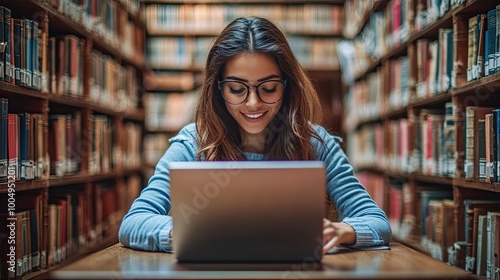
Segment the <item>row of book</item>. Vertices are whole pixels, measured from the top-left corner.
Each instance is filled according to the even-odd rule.
[[[499,163],[500,155],[500,138],[498,134],[500,131],[500,109],[491,107],[466,106],[464,113],[464,178],[469,179],[491,182],[499,182],[500,178],[498,172],[500,169]]]
[[[208,52],[210,48],[214,38],[209,36],[195,37],[188,37],[181,36],[177,37],[147,37],[146,61],[152,68],[159,69],[164,69],[173,68],[180,69],[193,67],[194,68],[200,68],[205,65]],[[288,36],[289,42],[294,53],[303,66],[309,68],[319,68],[338,69],[339,65],[337,54],[336,54],[338,39],[335,38],[317,37],[312,38],[300,36]]]
[[[390,60],[388,65],[389,69],[389,75],[391,78],[389,82],[388,93],[386,100],[387,105],[385,110],[392,110],[401,108],[407,106],[410,102],[410,92],[409,85],[410,81],[409,72],[409,62],[407,56],[402,56],[395,59]]]
[[[0,236],[1,265],[1,279],[13,279],[47,267],[47,248],[45,248],[43,236],[44,232],[43,227],[44,223],[43,210],[43,196],[40,191],[29,195],[16,194],[15,211],[6,212],[6,206],[0,214],[0,219],[4,225],[10,225],[7,227],[3,226],[0,232]],[[2,204],[7,206],[7,200],[6,196],[1,196]],[[12,235],[12,239],[7,238]]]
[[[57,37],[48,37],[47,32],[43,30],[37,21],[26,19],[10,19],[11,10],[0,5],[0,17],[4,22],[0,29],[0,41],[4,45],[0,50],[2,54],[0,61],[0,81],[14,84],[59,95],[65,95],[77,98],[83,98],[84,70],[84,60],[86,41],[74,35],[65,35]],[[116,111],[124,111],[137,108],[138,99],[137,94],[138,85],[136,69],[130,65],[123,66],[116,59],[93,48],[92,52],[91,87],[91,100],[98,104],[108,107]]]
[[[488,76],[500,71],[500,16],[500,4],[494,9],[490,10],[486,13],[476,15],[469,18],[468,23],[468,49],[467,72],[467,81],[475,80],[484,76]]]
[[[455,123],[452,103],[446,103],[446,110],[436,109],[421,109],[419,113],[409,119],[405,118],[389,121],[385,124],[374,124],[362,126],[359,130],[348,136],[349,145],[348,152],[353,166],[358,169],[378,167],[401,172],[411,173],[415,172],[427,175],[453,177],[455,176],[456,162]],[[479,161],[473,161],[478,165]]]
[[[121,112],[137,108],[138,104],[138,82],[136,68],[130,65],[122,65],[115,59],[111,56],[93,48],[91,56],[92,62],[90,84],[90,100],[97,104],[115,111]],[[65,35],[60,37],[52,37],[48,38],[48,69],[49,77],[47,91],[53,94],[69,96],[78,99],[83,98],[84,70],[85,66],[84,55],[86,41],[74,35]]]
[[[484,276],[488,279],[495,279],[495,274],[500,266],[498,236],[500,232],[500,200],[482,199],[464,199],[463,204],[456,204],[453,197],[453,192],[448,186],[417,184],[399,180],[388,181],[386,187],[389,194],[388,210],[388,216],[394,236],[401,240],[419,244],[420,248],[428,253],[434,258],[459,267],[477,275]],[[464,227],[458,227],[459,220],[463,221]]]
[[[467,199],[464,202],[465,216],[464,220],[465,228],[466,253],[465,254],[466,258],[464,264],[466,270],[479,275],[485,275],[487,279],[495,279],[496,270],[500,269],[500,258],[499,251],[500,245],[499,243],[500,225],[500,203],[496,200],[489,200]]]
[[[337,53],[337,45],[339,40],[335,38],[323,38],[315,37],[311,38],[300,36],[288,36],[288,40],[293,52],[303,67],[311,69],[339,69],[339,63]]]
[[[156,165],[170,145],[169,139],[173,135],[166,133],[151,133],[145,135],[143,139],[143,158],[145,166],[156,166]]]
[[[194,116],[195,108],[198,97],[198,91],[193,91],[182,93],[167,93],[149,92],[144,94],[143,99],[146,115],[145,120],[145,126],[148,131],[160,131],[173,132],[177,131],[190,122],[194,120]]]
[[[8,112],[8,100],[4,98],[0,98],[0,181],[6,181],[9,169],[14,171],[14,180],[23,180],[42,179],[48,170],[46,155],[42,145],[43,141],[44,125],[42,114],[25,112],[18,114]]]
[[[436,40],[420,39],[416,41],[416,66],[417,70],[416,75],[416,95],[415,99],[427,98],[435,95],[449,91],[454,85],[453,76],[453,60],[454,54],[453,39],[454,33],[452,29],[447,29],[441,28],[438,32],[438,39]]]
[[[350,85],[354,82],[375,62],[397,46],[407,42],[411,34],[419,29],[412,30],[409,26],[414,24],[410,21],[408,1],[404,0],[392,0],[386,7],[386,11],[373,12],[360,34],[351,41],[342,41],[339,45],[338,51],[344,80]],[[438,40],[422,39],[416,40],[416,60],[413,60],[413,55],[409,57],[410,69],[413,69],[415,62],[417,68],[416,77],[411,77],[417,81],[417,98],[448,91],[453,85],[453,29],[443,29],[439,29]],[[450,0],[437,3],[428,3],[433,7],[439,7],[443,14],[450,13]]]
[[[277,24],[282,27],[285,32],[302,32],[307,33],[322,32],[326,32],[340,35],[343,21],[343,10],[341,5],[321,4],[293,4],[283,5],[273,4],[264,6],[260,5],[243,4],[237,5],[203,4],[184,5],[172,4],[148,4],[145,9],[143,15],[150,35],[172,32],[209,32],[218,33],[231,21],[236,18],[258,15],[267,18],[271,19]]]
[[[366,78],[355,82],[351,85],[345,98],[345,103],[348,107],[347,115],[344,121],[347,128],[354,129],[360,123],[374,119],[379,119],[381,114],[396,109],[406,107],[410,102],[419,100],[449,91],[452,87],[453,65],[453,29],[438,29],[439,36],[437,40],[422,39],[416,40],[416,59],[412,61],[411,57],[405,56],[388,60],[388,73],[385,67],[380,67],[376,70],[367,74]],[[413,62],[416,62],[416,77],[415,91],[411,90],[410,68],[415,68]],[[364,106],[366,110],[354,110],[360,106]],[[385,84],[387,77],[391,77],[389,84]]]
[[[2,81],[33,89],[40,90],[42,85],[41,67],[40,60],[42,47],[39,39],[42,35],[39,29],[39,22],[29,19],[19,19],[10,17],[12,13],[10,9],[3,6],[0,6],[0,65],[0,81]]]
[[[385,127],[379,124],[363,126],[360,130],[349,137],[352,144],[349,148],[349,152],[353,165],[358,168],[374,166],[381,166],[398,171],[409,172],[417,171],[429,175],[455,177],[456,161],[456,129],[453,103],[446,103],[445,110],[437,109],[421,109],[418,116],[412,117],[410,121],[405,118],[394,121],[389,121]],[[464,135],[464,178],[477,181],[492,182],[499,182],[499,167],[498,162],[500,157],[499,150],[498,134],[500,121],[500,109],[489,107],[466,106],[464,112],[464,122],[462,135]]]
[[[373,9],[374,5],[377,1],[375,0],[344,0],[344,15],[346,19],[345,23],[343,27],[343,36],[349,39],[353,39],[361,30],[365,24],[364,20],[369,16]]]
[[[92,52],[92,67],[90,83],[90,98],[95,104],[99,104],[114,111],[122,112],[137,109],[139,100],[138,93],[140,82],[139,82],[136,68],[130,65],[122,65],[110,56],[94,49]]]
[[[419,31],[424,29],[446,15],[449,11],[457,7],[466,3],[466,0],[417,0],[415,3],[415,21],[414,25],[415,31]]]
[[[386,110],[382,108],[383,93],[385,92],[385,85],[383,77],[385,72],[381,66],[378,69],[367,74],[365,79],[358,80],[350,86],[344,94],[344,114],[343,126],[346,131],[350,132],[355,130],[359,124],[380,119],[381,113]]]
[[[92,32],[96,37],[117,49],[121,49],[122,55],[127,58],[140,63],[144,59],[138,54],[142,54],[144,49],[143,42],[144,33],[139,24],[130,19],[128,10],[123,8],[123,5],[114,0],[81,0],[77,1],[69,0],[50,0],[48,2],[50,7],[54,9],[60,14],[71,20],[89,32]]]
[[[118,181],[100,182],[91,185],[63,186],[50,189],[48,195],[48,208],[44,210],[43,202],[45,194],[40,191],[33,193],[16,193],[16,207],[15,212],[8,213],[0,212],[0,218],[8,224],[12,224],[12,228],[2,227],[1,232],[0,245],[2,265],[1,279],[8,279],[28,275],[33,272],[55,265],[93,246],[105,238],[115,235],[120,221],[141,189],[141,179],[137,174]],[[11,248],[15,248],[15,269],[11,270],[7,253]],[[14,236],[14,242],[8,243],[8,236]],[[6,195],[1,197],[6,200]],[[47,213],[46,217],[42,213]],[[3,260],[6,256],[8,260]]]
[[[200,67],[204,66],[210,46],[214,38],[210,37],[147,37],[146,54],[146,63],[153,68],[159,69],[166,68],[177,68]]]
[[[82,146],[85,145],[89,150],[89,172],[93,174],[107,172],[119,167],[134,168],[140,167],[141,157],[141,148],[142,126],[132,122],[126,122],[123,127],[116,127],[108,116],[100,115],[92,115],[90,133],[86,136],[87,130],[82,130],[82,122],[81,111],[77,111],[72,114],[50,114],[48,118],[48,151],[45,151],[44,132],[46,125],[43,115],[39,113],[24,112],[17,114],[8,112],[8,100],[3,97],[0,101],[0,180],[6,181],[9,168],[15,171],[15,180],[28,180],[45,178],[48,174],[59,176],[74,174],[81,172],[82,152]]]

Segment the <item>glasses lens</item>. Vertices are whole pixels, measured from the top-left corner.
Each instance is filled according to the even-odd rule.
[[[228,102],[234,104],[239,104],[245,101],[247,97],[248,91],[248,87],[244,83],[236,81],[226,81],[221,84],[221,88],[224,99]],[[261,101],[265,103],[274,103],[278,102],[281,98],[284,90],[284,84],[280,81],[275,81],[271,80],[259,84],[258,89],[258,93]]]
[[[261,83],[258,88],[259,94],[260,97],[263,102],[268,103],[273,103],[278,102],[281,98],[284,90],[284,86],[282,82],[278,81],[268,81]]]
[[[247,86],[242,83],[234,81],[230,81],[222,83],[221,88],[224,98],[227,102],[236,104],[241,103],[245,100],[247,93]]]

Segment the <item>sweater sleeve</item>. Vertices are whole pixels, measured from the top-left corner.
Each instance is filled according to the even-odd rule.
[[[341,221],[351,225],[355,231],[356,235],[356,243],[350,247],[359,247],[374,246],[388,244],[391,238],[391,229],[385,212],[378,207],[355,176],[353,169],[339,143],[342,139],[331,135],[322,129],[319,134],[325,142],[325,145],[319,144],[322,148],[318,148],[318,157],[325,162],[327,181],[327,190],[341,216]]]
[[[171,251],[170,232],[173,226],[172,217],[168,215],[171,207],[170,192],[170,180],[168,166],[169,162],[180,161],[194,161],[196,157],[196,139],[193,126],[187,126],[174,137],[170,141],[170,146],[157,164],[154,174],[149,180],[148,184],[141,192],[140,196],[135,199],[128,212],[123,219],[118,233],[119,241],[125,246],[135,249],[151,251]]]

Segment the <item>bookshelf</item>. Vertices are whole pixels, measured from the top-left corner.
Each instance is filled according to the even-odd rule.
[[[141,97],[143,93],[144,51],[145,24],[139,14],[139,2],[134,0],[90,0],[80,1],[58,0],[47,1],[31,0],[3,1],[0,7],[0,136],[0,216],[2,223],[13,226],[0,229],[1,279],[45,279],[51,271],[117,242],[117,232],[121,219],[140,190],[143,178],[142,143],[145,115]]]
[[[143,2],[143,17],[146,24],[147,35],[146,62],[148,66],[145,84],[146,92],[145,96],[146,124],[145,147],[149,147],[144,152],[147,164],[151,166],[155,165],[168,146],[168,139],[187,123],[193,120],[194,114],[193,105],[198,93],[197,88],[202,77],[202,71],[211,42],[229,22],[238,17],[255,15],[269,18],[279,25],[286,33],[298,59],[314,79],[327,113],[324,124],[333,131],[342,134],[341,122],[331,122],[342,117],[342,99],[339,67],[336,52],[336,44],[342,35],[343,9],[343,1],[322,0],[316,1],[282,1],[278,0],[210,1],[201,0],[181,1],[148,0]]]
[[[497,173],[499,144],[496,109],[500,108],[500,101],[497,93],[500,89],[498,34],[500,7],[497,2],[444,0],[393,0],[367,1],[347,0],[345,4],[346,14],[356,18],[345,25],[344,34],[349,41],[341,42],[345,48],[339,55],[346,90],[344,126],[348,141],[348,154],[360,179],[387,213],[395,239],[448,264],[460,267],[479,279],[494,279],[494,271],[500,264],[498,248],[500,191]],[[378,38],[372,42],[365,38]]]

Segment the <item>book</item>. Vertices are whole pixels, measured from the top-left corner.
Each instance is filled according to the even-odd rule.
[[[500,241],[498,241],[498,237],[500,236],[500,214],[496,214],[493,223],[494,224],[494,228],[492,228],[491,235],[492,240],[495,240],[493,256],[494,258],[492,261],[492,275],[494,279],[498,279],[500,276]]]
[[[486,215],[480,215],[478,216],[477,239],[477,245],[476,260],[476,274],[479,275],[485,275],[486,271],[486,248],[487,244],[486,225],[487,227],[486,220]]]
[[[494,117],[493,113],[485,114],[485,147],[486,165],[485,176],[484,180],[487,182],[496,182],[496,176],[494,167],[495,141],[495,137],[496,137],[494,129]]]
[[[4,82],[10,83],[14,78],[13,65],[11,64],[13,53],[13,42],[12,37],[13,29],[11,29],[12,23],[11,15],[11,11],[8,7],[4,7],[3,13],[3,27],[0,21],[0,26],[3,30],[4,36],[4,40],[6,43],[5,47],[4,66]]]
[[[467,106],[465,109],[465,119],[466,125],[464,134],[466,138],[464,144],[465,152],[464,171],[466,179],[470,179],[479,180],[479,148],[480,146],[484,147],[484,144],[480,142],[479,135],[479,131],[478,127],[479,119],[484,119],[486,114],[490,113],[496,108],[471,106]]]
[[[487,241],[486,264],[486,278],[491,279],[495,276],[496,272],[495,265],[495,244],[499,242],[497,237],[495,235],[496,220],[495,216],[499,216],[500,212],[488,212],[486,220],[487,224]]]

